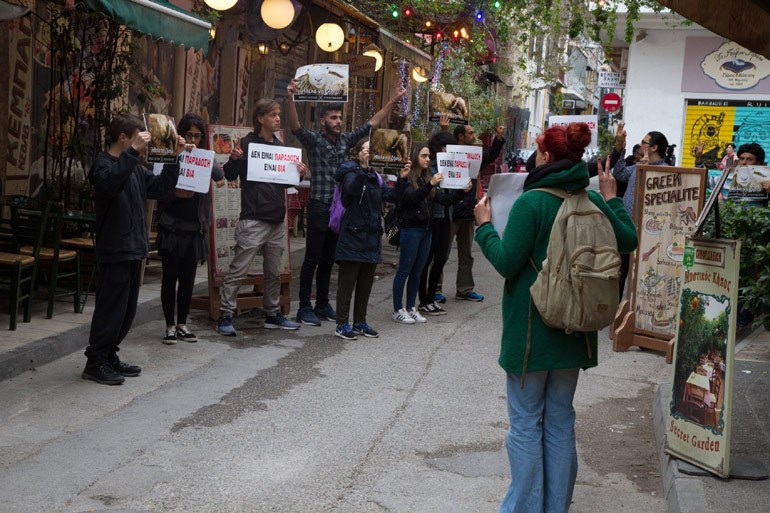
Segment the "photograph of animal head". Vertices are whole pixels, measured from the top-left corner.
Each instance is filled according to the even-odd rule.
[[[177,139],[178,137],[173,118],[160,114],[146,114],[145,117],[147,128],[151,135],[151,153],[158,155],[172,155],[176,153]]]
[[[465,121],[469,121],[469,104],[468,99],[460,96],[445,92],[431,91],[429,95],[429,108],[430,118],[437,120],[439,115],[444,114],[449,114],[451,120]]]
[[[411,133],[408,131],[400,131],[392,129],[376,129],[372,131],[370,138],[370,162],[375,163],[379,162],[405,164],[409,158],[409,151],[411,144]]]
[[[295,95],[295,99],[304,97],[315,98],[347,96],[348,88],[348,65],[334,64],[316,64],[300,67],[297,71],[297,89]]]

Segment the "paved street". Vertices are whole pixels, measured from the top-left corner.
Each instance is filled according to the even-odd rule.
[[[502,281],[475,248],[477,289],[488,297],[482,304],[452,300],[456,257],[452,256],[446,272],[447,316],[430,318],[426,325],[404,326],[390,322],[392,267],[383,264],[370,301],[370,323],[382,332],[380,338],[346,342],[332,336],[332,324],[302,328],[298,333],[265,331],[254,314],[238,318],[239,338],[217,336],[201,311],[190,323],[201,339],[197,344],[162,345],[163,321],[153,321],[134,328],[120,354],[124,360],[143,365],[142,377],[128,378],[122,387],[106,387],[79,379],[84,359],[80,351],[0,383],[0,513],[36,512],[496,512],[510,473],[503,443],[507,428],[504,373],[497,365]],[[652,400],[656,384],[668,378],[664,357],[647,352],[613,353],[605,332],[600,340],[600,366],[581,375],[577,398],[580,465],[572,512],[661,512],[666,510],[652,426]],[[385,261],[396,260],[388,248]]]

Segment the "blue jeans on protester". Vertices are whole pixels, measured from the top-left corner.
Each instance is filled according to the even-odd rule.
[[[521,374],[507,374],[507,392],[510,427],[506,441],[512,479],[510,486],[500,508],[500,513],[566,513],[569,509],[577,474],[577,456],[574,426],[575,422],[575,413],[572,402],[577,384],[579,368],[526,373],[524,389],[521,389]]]
[[[393,283],[393,299],[394,311],[400,310],[403,306],[403,294],[405,283],[407,288],[406,307],[410,310],[415,304],[423,268],[427,260],[431,245],[432,233],[430,229],[424,228],[402,228],[400,232],[400,252],[399,265]]]

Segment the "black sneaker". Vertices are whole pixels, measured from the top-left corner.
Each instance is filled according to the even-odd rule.
[[[104,363],[92,365],[86,365],[81,375],[82,379],[92,380],[100,384],[111,385],[121,385],[126,380],[123,376],[111,367],[109,363],[104,362]]]
[[[329,321],[336,322],[336,313],[334,309],[329,302],[327,304],[321,307],[317,306],[314,308],[314,312],[318,319],[323,320]]]
[[[420,306],[419,311],[425,314],[435,316],[446,315],[446,310],[439,306],[435,302],[426,305]]]
[[[169,345],[173,345],[177,343],[176,330],[175,326],[172,325],[167,327],[164,338],[162,340],[163,344]]]
[[[134,377],[139,376],[142,370],[140,366],[129,364],[121,361],[116,354],[108,359],[109,365],[119,374],[126,377]]]
[[[197,336],[191,332],[189,330],[186,326],[184,325],[176,327],[175,333],[175,337],[186,342],[197,342]]]

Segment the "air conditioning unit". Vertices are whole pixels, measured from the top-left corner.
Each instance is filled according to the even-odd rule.
[[[562,109],[575,109],[575,104],[576,104],[575,100],[562,100]]]

